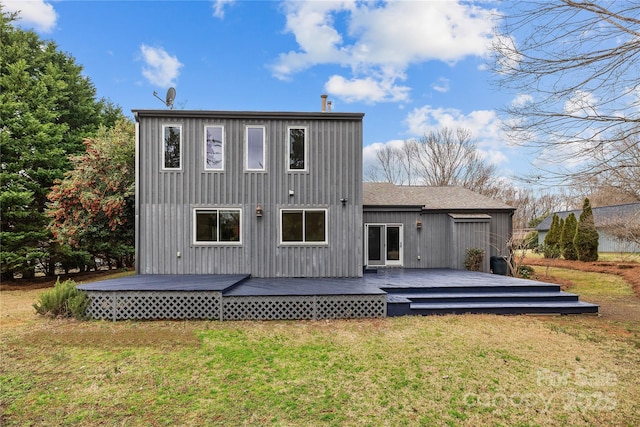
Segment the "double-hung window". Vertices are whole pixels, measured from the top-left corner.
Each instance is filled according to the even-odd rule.
[[[162,170],[181,170],[182,139],[182,129],[181,125],[163,125],[162,129],[163,141],[163,149]]]
[[[327,209],[283,209],[281,212],[281,244],[327,244]]]
[[[294,171],[307,171],[307,154],[308,150],[307,143],[307,127],[288,127],[288,144],[287,142],[288,150],[288,158],[287,169],[289,172]]]
[[[206,125],[204,128],[204,169],[208,171],[220,171],[224,170],[224,126],[216,126]]]
[[[241,244],[241,209],[235,208],[198,208],[194,210],[194,244]]]
[[[266,153],[265,130],[265,126],[246,126],[246,141],[245,145],[246,151],[246,158],[245,169],[248,171],[265,171],[266,169],[265,165]]]

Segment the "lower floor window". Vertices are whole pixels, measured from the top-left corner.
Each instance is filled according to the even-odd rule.
[[[195,221],[195,243],[213,243],[218,242],[225,243],[227,242],[240,243],[241,239],[241,209],[197,209],[194,211]]]
[[[327,243],[326,226],[326,210],[322,209],[303,209],[299,210],[281,210],[281,243]]]

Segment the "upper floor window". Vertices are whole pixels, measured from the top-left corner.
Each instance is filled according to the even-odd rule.
[[[177,170],[181,169],[182,139],[181,125],[163,125],[163,169],[168,170]]]
[[[199,244],[228,243],[241,243],[241,210],[236,208],[213,209],[209,208],[200,208],[194,210],[194,243]]]
[[[265,163],[265,126],[246,126],[246,170],[258,171],[262,171],[266,170]]]
[[[288,127],[288,171],[307,171],[307,129],[304,127]]]
[[[223,126],[204,126],[204,133],[205,137],[204,146],[204,170],[224,170],[224,130]]]
[[[304,243],[327,244],[327,213],[326,209],[298,209],[294,210],[284,209],[281,212],[281,243],[287,244],[300,243]]]

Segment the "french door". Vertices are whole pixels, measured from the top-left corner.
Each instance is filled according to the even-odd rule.
[[[403,266],[403,224],[365,224],[365,229],[366,239],[365,246],[366,266]]]

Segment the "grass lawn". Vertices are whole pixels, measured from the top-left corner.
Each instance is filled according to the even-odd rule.
[[[362,320],[241,322],[193,321],[124,322],[53,320],[36,316],[30,306],[42,290],[1,292],[0,345],[0,425],[145,426],[177,425],[376,426],[437,425],[454,426],[640,425],[640,377],[640,321],[623,323],[596,316],[543,317],[474,315],[415,317]],[[622,284],[606,284],[613,298],[638,301]]]

